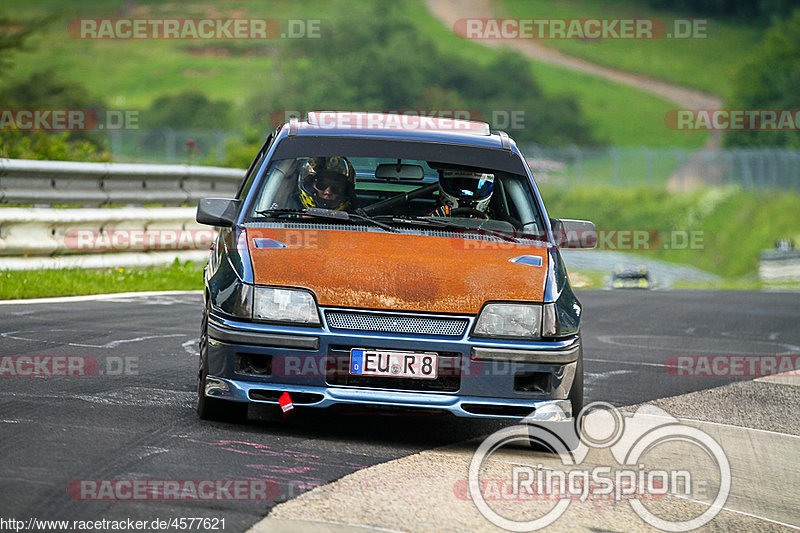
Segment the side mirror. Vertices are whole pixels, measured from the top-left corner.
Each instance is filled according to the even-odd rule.
[[[197,208],[196,217],[196,221],[201,224],[220,227],[232,227],[235,223],[241,202],[240,200],[221,198],[206,198],[200,200]]]
[[[597,241],[597,231],[594,223],[583,220],[561,219],[550,219],[552,229],[556,242],[560,248],[595,248]]]

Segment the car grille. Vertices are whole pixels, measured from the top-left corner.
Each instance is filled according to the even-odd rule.
[[[447,336],[459,337],[463,335],[468,323],[467,319],[422,316],[395,314],[371,313],[340,311],[326,311],[326,317],[330,328],[364,331]]]

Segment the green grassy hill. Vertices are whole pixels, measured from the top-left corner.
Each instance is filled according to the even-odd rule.
[[[275,18],[284,28],[287,18],[320,19],[322,37],[318,42],[324,47],[325,20],[346,9],[346,2],[296,2],[282,1],[263,3],[234,0],[223,3],[167,3],[141,0],[131,3],[128,11],[122,11],[123,2],[107,0],[60,2],[52,0],[32,0],[3,6],[6,13],[24,19],[61,10],[64,15],[30,40],[30,50],[16,54],[14,68],[3,73],[3,82],[24,78],[33,72],[48,69],[82,83],[116,109],[145,110],[156,97],[189,89],[202,91],[211,98],[232,102],[243,116],[247,98],[260,91],[267,97],[280,81],[274,69],[282,49],[282,39],[266,41],[112,40],[82,40],[69,37],[66,24],[71,18],[130,17],[250,17]],[[688,148],[701,146],[707,137],[702,132],[675,132],[664,127],[663,116],[674,104],[634,89],[552,66],[531,62],[530,67],[544,91],[550,95],[573,95],[578,99],[592,131],[599,139],[619,145],[678,146]],[[437,46],[480,62],[489,62],[498,52],[479,43],[459,38],[430,14],[421,0],[408,2],[408,10],[419,30],[432,37]],[[694,84],[693,77],[710,58],[706,56],[684,59],[696,66],[683,72],[687,86]],[[734,41],[726,56],[734,56],[742,41]],[[563,41],[557,46],[582,45]],[[514,73],[509,73],[509,84],[514,82]],[[617,42],[613,46],[630,45]]]
[[[700,231],[702,245],[697,249],[658,249],[635,252],[651,258],[677,263],[689,264],[729,279],[757,274],[759,251],[772,248],[776,238],[791,238],[800,243],[800,195],[781,191],[768,192],[747,190],[732,187],[707,189],[677,194],[643,188],[616,189],[608,187],[579,186],[567,189],[542,186],[542,194],[550,217],[588,219],[594,221],[599,230],[656,230],[662,235],[673,235],[669,232],[682,232]],[[666,242],[682,243],[682,236],[668,237]]]
[[[711,19],[651,8],[643,2],[619,0],[500,0],[506,15],[516,18],[551,19],[583,18],[620,19],[646,18],[664,20],[667,30],[673,27],[673,19],[702,19],[707,20],[705,38],[697,38],[637,40],[633,39],[579,40],[553,39],[539,41],[544,45],[599,64],[660,79],[677,84],[695,88],[727,98],[731,95],[731,80],[741,65],[743,59],[760,39],[765,30],[762,24]]]

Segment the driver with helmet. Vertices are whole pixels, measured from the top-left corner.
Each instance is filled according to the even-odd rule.
[[[488,212],[494,185],[494,174],[468,171],[464,170],[440,170],[438,207],[432,212],[430,216],[459,216],[479,218],[490,218]]]
[[[338,156],[331,157],[311,157],[303,165],[298,176],[299,200],[306,209],[315,207],[336,210],[344,210],[348,208],[353,200],[355,188],[355,169],[346,157]]]

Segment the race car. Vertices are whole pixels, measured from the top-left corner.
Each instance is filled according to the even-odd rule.
[[[635,268],[625,268],[621,266],[617,266],[612,274],[611,287],[615,289],[629,288],[642,289],[647,289],[651,287],[651,283],[646,266],[639,266]]]
[[[201,328],[197,409],[203,419],[243,420],[251,404],[274,406],[276,412],[335,407],[393,409],[450,413],[460,417],[521,419],[535,413],[560,413],[568,420],[583,407],[583,357],[580,330],[581,306],[571,288],[559,247],[589,247],[596,230],[591,222],[550,219],[526,161],[510,137],[480,122],[369,113],[311,112],[305,120],[293,119],[271,133],[249,168],[236,198],[203,199],[197,209],[197,221],[220,228],[205,271],[205,306]]]

